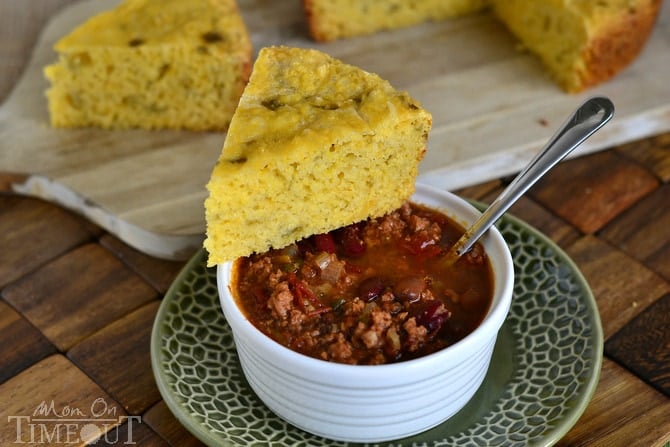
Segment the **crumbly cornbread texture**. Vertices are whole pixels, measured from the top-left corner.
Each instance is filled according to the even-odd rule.
[[[647,40],[656,20],[662,0],[654,0],[436,0],[428,1],[414,0],[402,1],[374,0],[303,0],[303,7],[312,37],[319,42],[367,34],[382,30],[398,28],[432,20],[437,21],[492,8],[495,14],[520,41],[522,46],[539,57],[549,73],[565,92],[576,93],[610,79],[627,66],[637,57]]]
[[[396,91],[388,82],[375,75],[344,63],[316,50],[281,47],[268,47],[261,50],[232,121],[221,153],[207,186],[209,195],[205,202],[207,236],[204,245],[209,254],[208,262],[210,266],[271,248],[280,248],[308,236],[332,230],[351,223],[382,215],[398,207],[413,193],[419,162],[423,157],[432,117],[405,93]]]
[[[248,77],[252,60],[252,46],[247,30],[234,0],[126,0],[117,7],[93,17],[56,43],[55,49],[59,54],[59,61],[45,68],[45,75],[52,84],[47,94],[51,123],[54,127],[144,128],[148,129],[165,128],[197,130],[226,130]]]
[[[546,0],[538,1],[516,0],[493,0],[495,15],[517,36],[525,47],[540,58],[550,73],[561,87],[568,92],[579,92],[611,78],[628,65],[636,58],[646,42],[653,28],[662,0],[606,0],[592,1],[570,0]]]
[[[439,21],[464,15],[482,10],[488,5],[489,0],[406,0],[400,1],[378,0],[303,0],[303,7],[311,36],[318,41],[331,41],[336,39],[369,34],[383,30],[389,30],[413,25],[429,21]]]

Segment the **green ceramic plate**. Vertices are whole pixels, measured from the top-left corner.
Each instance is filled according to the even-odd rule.
[[[516,280],[511,310],[498,338],[488,375],[472,400],[456,415],[439,426],[419,435],[380,445],[387,446],[549,446],[555,443],[572,427],[583,412],[595,389],[601,368],[603,336],[596,304],[586,281],[568,256],[543,235],[517,219],[506,217],[497,225],[510,246],[515,266]],[[185,427],[203,442],[211,446],[285,445],[290,446],[339,446],[348,444],[324,439],[297,429],[276,416],[262,404],[249,387],[244,377],[236,355],[232,335],[219,306],[215,269],[206,268],[204,251],[200,251],[187,264],[165,296],[154,323],[151,345],[152,364],[158,387],[168,407]]]

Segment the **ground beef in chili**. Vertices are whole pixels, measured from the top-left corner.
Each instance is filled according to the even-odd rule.
[[[479,325],[491,304],[493,283],[491,267],[480,244],[453,264],[445,262],[444,253],[463,234],[464,229],[440,212],[408,202],[399,209],[383,217],[355,224],[324,234],[315,235],[290,246],[239,259],[234,265],[234,294],[244,313],[257,328],[278,342],[298,352],[325,360],[351,364],[379,364],[407,360],[431,353],[450,345],[467,335]]]

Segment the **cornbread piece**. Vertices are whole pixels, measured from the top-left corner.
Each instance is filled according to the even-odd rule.
[[[311,36],[318,41],[330,41],[342,38],[368,34],[383,30],[387,30],[405,27],[429,21],[439,21],[479,11],[485,8],[488,4],[488,0],[421,0],[399,1],[377,0],[303,0],[303,7]]]
[[[59,61],[45,68],[45,76],[52,82],[47,94],[51,123],[54,127],[76,127],[93,126],[105,128],[178,128],[194,130],[226,130],[248,77],[251,66],[252,48],[248,33],[234,0],[126,0],[117,7],[93,17],[56,43],[55,48],[59,54]]]
[[[204,244],[209,253],[208,264],[213,265],[274,248],[280,248],[308,236],[329,231],[371,217],[377,217],[397,208],[413,193],[419,161],[423,158],[432,117],[406,94],[395,90],[378,76],[343,63],[315,50],[280,47],[269,47],[261,50],[232,121],[221,153],[207,186],[209,195],[205,202],[207,237]]]
[[[538,56],[561,87],[568,92],[578,92],[611,78],[635,59],[646,42],[653,27],[661,4],[661,0],[612,0],[590,1],[555,0],[532,1],[522,0],[493,0],[495,14],[521,41],[523,45]]]
[[[648,39],[661,6],[661,0],[602,0],[598,1],[556,0],[441,0],[427,1],[413,0],[402,2],[383,0],[303,0],[303,8],[313,40],[327,41],[412,25],[431,20],[438,21],[483,10],[491,6],[495,14],[522,43],[529,50],[540,58],[547,70],[566,92],[577,93],[611,78],[634,61]]]

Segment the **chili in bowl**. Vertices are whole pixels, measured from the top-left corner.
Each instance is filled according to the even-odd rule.
[[[273,412],[299,428],[331,439],[355,442],[379,442],[417,434],[446,420],[463,407],[479,387],[487,371],[497,334],[509,310],[514,276],[511,255],[500,233],[494,228],[472,250],[455,263],[447,262],[443,255],[480,213],[454,194],[419,184],[410,201],[387,216],[351,225],[327,234],[313,236],[288,247],[257,254],[218,266],[217,281],[224,314],[231,327],[242,367],[251,388]]]

